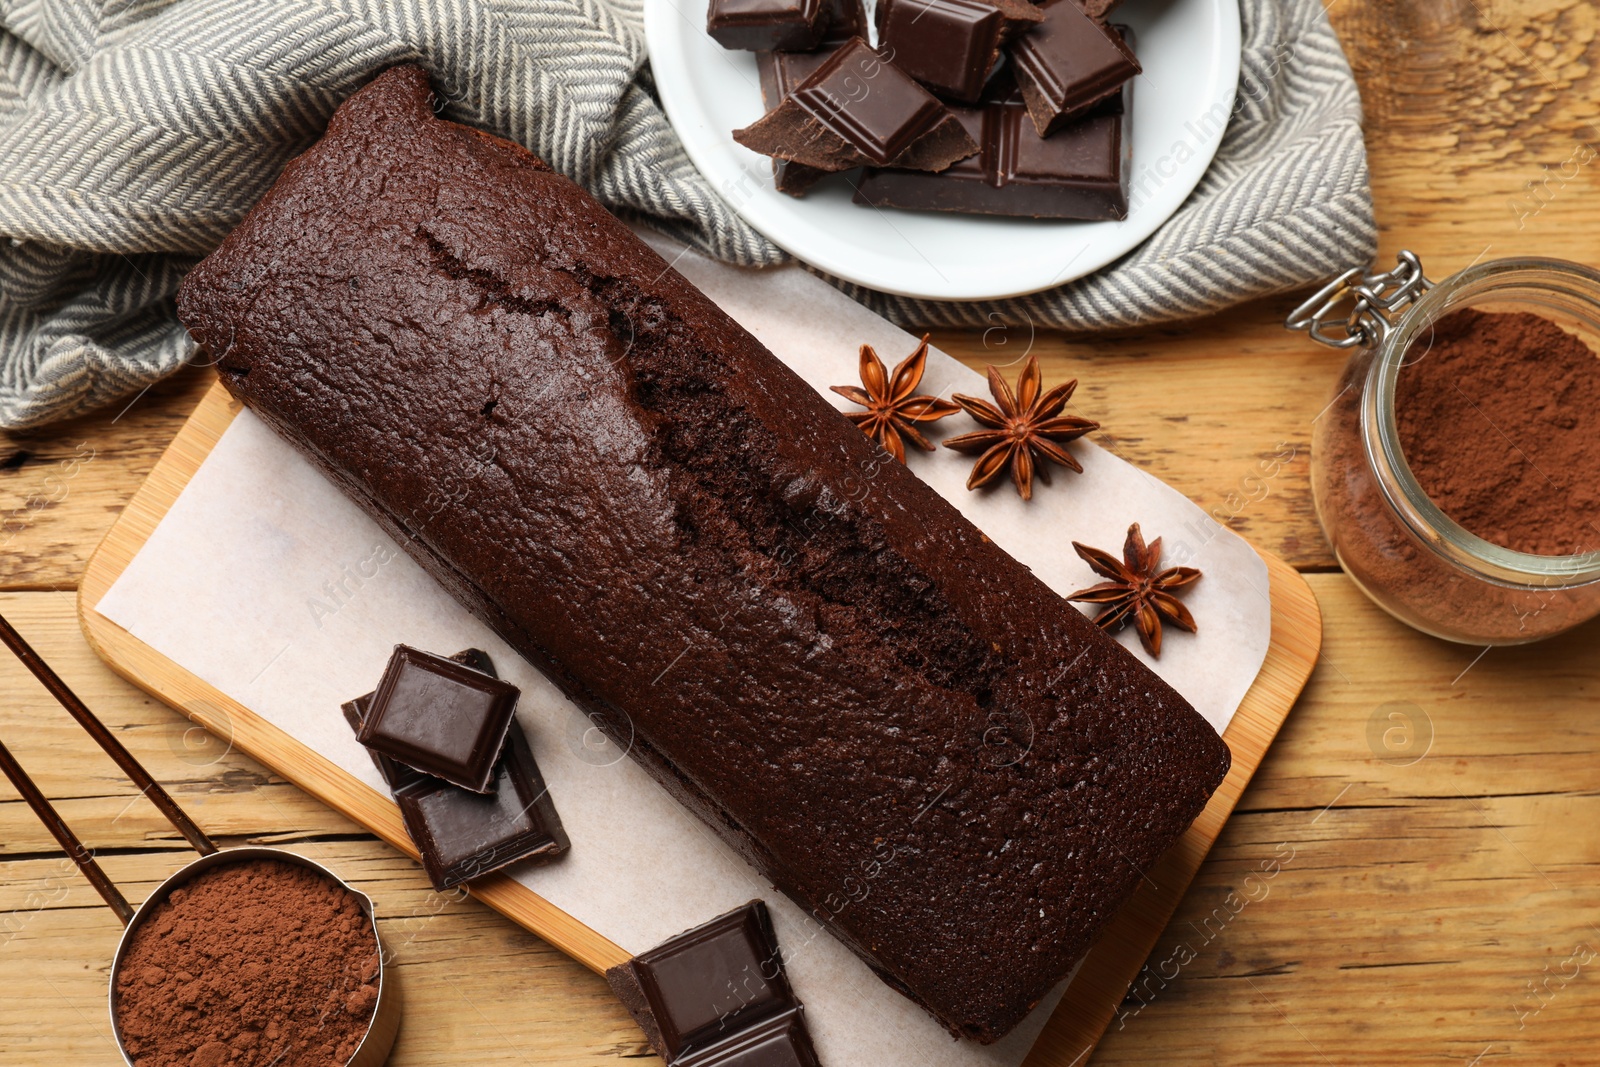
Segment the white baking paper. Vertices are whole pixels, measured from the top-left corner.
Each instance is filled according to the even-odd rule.
[[[573,844],[570,853],[554,864],[514,870],[519,881],[633,954],[757,896],[769,902],[794,988],[803,1001],[820,1057],[832,1067],[1013,1067],[1023,1059],[1057,1000],[1053,996],[1007,1039],[990,1047],[953,1039],[923,1011],[885,985],[679,806],[545,680],[454,601],[343,495],[248,412],[240,413],[134,561],[96,608],[150,646],[376,789],[383,785],[340,714],[339,703],[371,689],[397,641],[438,651],[482,646],[523,694],[518,713]],[[1074,539],[1117,552],[1129,522],[1139,521],[1147,537],[1163,536],[1168,561],[1200,566],[1206,575],[1185,597],[1200,627],[1195,636],[1170,629],[1156,669],[1222,732],[1264,660],[1271,628],[1266,567],[1252,549],[1171,488],[1085,440],[1072,446],[1086,469],[1081,476],[1062,470],[1025,505],[1007,483],[977,494],[963,488],[971,458],[947,450],[910,456],[911,468],[1052,587],[1063,594],[1098,580],[1070,549]],[[651,235],[657,250],[816,388],[857,381],[857,346],[870,342],[890,367],[916,346],[913,338],[797,267],[752,272],[722,265]],[[935,351],[922,386],[925,392],[987,395],[983,377]],[[935,437],[973,429],[964,414],[936,424]],[[1122,640],[1143,658],[1131,630]]]

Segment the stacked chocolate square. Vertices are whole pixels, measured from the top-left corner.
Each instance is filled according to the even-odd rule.
[[[1107,25],[1104,15],[1117,0],[1049,0],[1038,6],[1025,0],[879,0],[875,9],[876,47],[870,44],[862,0],[710,0],[708,34],[726,47],[756,51],[765,116],[733,134],[735,141],[772,158],[775,186],[798,197],[832,174],[864,168],[850,179],[858,203],[885,207],[1061,219],[1120,219],[1126,216],[1131,79],[1142,70],[1123,27]]]
[[[343,704],[344,716],[390,788],[433,887],[443,890],[523,860],[553,858],[569,850],[569,841],[515,714],[521,691],[498,677],[492,662],[484,651],[470,648],[447,658],[401,645],[396,648],[376,690]]]
[[[754,900],[606,970],[607,980],[668,1067],[820,1067],[800,1004],[789,983],[768,910],[763,900]]]

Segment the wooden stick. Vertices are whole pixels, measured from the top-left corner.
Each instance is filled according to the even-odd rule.
[[[0,614],[0,639],[39,680],[56,700],[65,708],[201,855],[207,855],[217,851],[216,847],[167,793],[36,652],[4,617]]]
[[[125,926],[132,920],[134,910],[98,864],[91,853],[75,835],[4,744],[0,742],[0,767],[35,813]]]

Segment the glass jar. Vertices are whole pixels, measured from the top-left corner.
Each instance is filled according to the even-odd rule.
[[[1479,538],[1448,517],[1424,492],[1408,466],[1396,427],[1395,400],[1399,376],[1414,343],[1427,348],[1433,324],[1450,311],[1468,307],[1490,312],[1529,312],[1546,317],[1600,352],[1600,273],[1578,264],[1538,258],[1503,259],[1475,265],[1436,285],[1428,281],[1415,254],[1402,252],[1397,269],[1380,275],[1351,270],[1304,304],[1285,325],[1308,332],[1320,343],[1353,351],[1330,402],[1314,424],[1311,470],[1314,499],[1320,522],[1343,569],[1372,600],[1409,626],[1443,639],[1482,645],[1519,644],[1556,635],[1600,614],[1600,551],[1550,557],[1515,551]]]

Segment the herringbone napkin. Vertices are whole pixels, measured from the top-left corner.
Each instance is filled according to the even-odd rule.
[[[286,161],[314,140],[337,104],[379,69],[401,62],[420,61],[433,73],[447,117],[501,133],[527,146],[624,216],[643,219],[724,260],[747,265],[776,264],[783,254],[732,213],[690,163],[651,95],[638,0],[0,0],[0,236],[0,356],[0,428],[23,428],[67,417],[134,393],[181,365],[192,349],[173,313],[172,296],[185,269],[217,243],[265,191]],[[1029,321],[1036,326],[1091,330],[1175,320],[1310,283],[1339,266],[1370,262],[1376,243],[1356,87],[1318,0],[1244,0],[1244,71],[1240,96],[1215,162],[1190,200],[1151,240],[1117,263],[1081,281],[1017,300],[965,304],[912,300],[845,286],[851,294],[897,322],[950,325]]]

